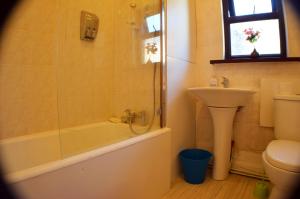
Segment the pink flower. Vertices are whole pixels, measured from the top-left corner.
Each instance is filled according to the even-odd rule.
[[[254,43],[259,39],[260,35],[260,31],[254,31],[253,28],[248,28],[244,30],[244,34],[246,35],[246,41],[247,39],[250,43]]]

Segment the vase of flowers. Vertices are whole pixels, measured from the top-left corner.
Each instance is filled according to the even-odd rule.
[[[253,44],[254,49],[253,50],[251,54],[250,55],[251,57],[255,57],[254,58],[259,56],[259,54],[256,49],[255,47],[255,43],[257,42],[260,37],[260,32],[258,31],[253,30],[253,28],[248,28],[244,30],[244,32],[246,36],[246,40],[250,42],[252,44]]]

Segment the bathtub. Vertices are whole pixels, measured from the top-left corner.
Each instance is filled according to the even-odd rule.
[[[170,129],[166,128],[160,129],[141,135],[137,136],[131,133],[127,125],[105,122],[95,124],[41,133],[34,135],[19,137],[0,141],[0,149],[2,153],[2,160],[5,168],[7,180],[21,197],[25,199],[51,199],[56,198],[69,199],[136,199],[159,199],[170,189],[171,161],[171,140]]]

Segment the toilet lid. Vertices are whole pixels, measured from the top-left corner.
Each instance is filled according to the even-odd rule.
[[[266,150],[266,157],[269,163],[276,167],[286,170],[294,172],[300,172],[300,142],[285,140],[273,140],[268,146]]]

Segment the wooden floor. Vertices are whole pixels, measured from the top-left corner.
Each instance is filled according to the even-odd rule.
[[[238,175],[232,174],[224,181],[217,181],[212,179],[210,173],[206,178],[205,182],[201,184],[197,185],[188,184],[183,179],[178,179],[171,189],[162,199],[255,199],[253,192],[255,185],[258,180],[253,178],[250,178]]]

